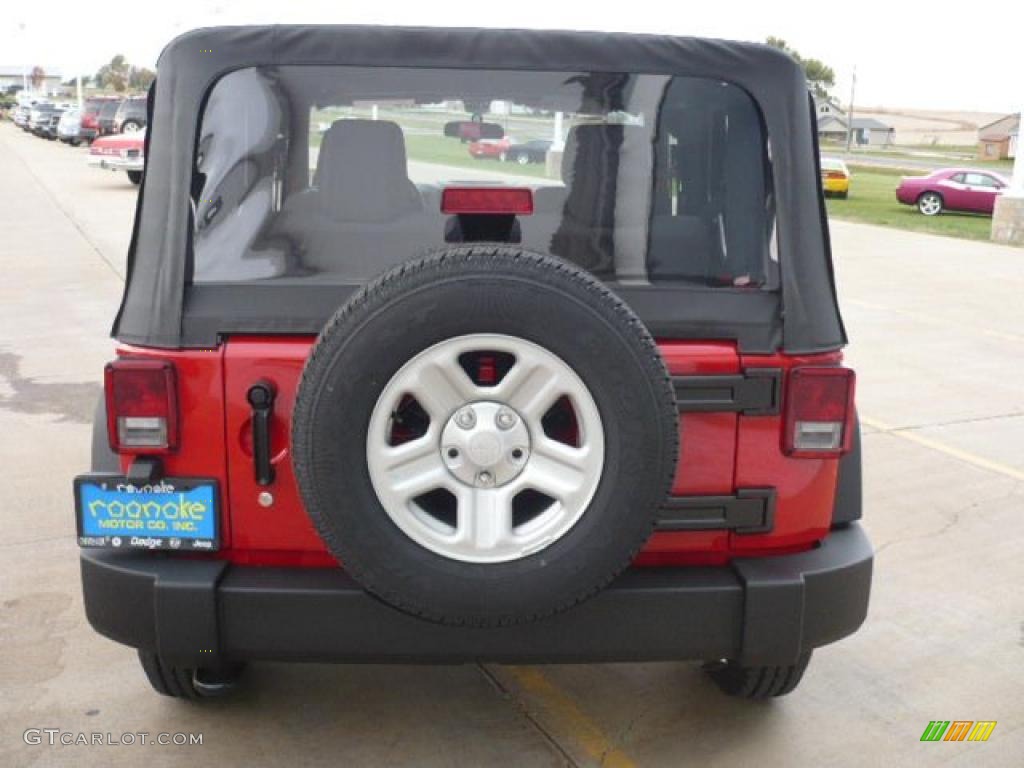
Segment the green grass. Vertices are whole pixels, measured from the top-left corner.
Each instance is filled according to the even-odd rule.
[[[989,240],[991,232],[991,217],[982,215],[965,213],[946,212],[934,217],[925,217],[915,207],[899,204],[895,197],[895,191],[901,175],[912,175],[918,172],[887,168],[851,166],[852,175],[850,193],[848,199],[828,198],[827,205],[829,215],[834,218],[933,234],[976,240]]]

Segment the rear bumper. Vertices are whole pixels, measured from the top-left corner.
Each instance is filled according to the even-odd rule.
[[[188,666],[247,660],[427,662],[593,662],[736,658],[751,664],[790,664],[804,651],[830,643],[854,632],[866,618],[874,551],[861,527],[855,523],[835,530],[815,550],[779,557],[739,559],[724,567],[653,568],[631,569],[591,600],[554,617],[524,626],[487,629],[447,627],[409,616],[368,595],[341,570],[233,566],[219,561],[173,559],[148,552],[81,551],[85,610],[90,623],[99,632],[120,643],[157,652],[172,663]]]
[[[107,155],[89,154],[87,157],[87,163],[89,166],[112,171],[142,171],[144,168],[144,159],[140,158],[124,158],[114,155]]]

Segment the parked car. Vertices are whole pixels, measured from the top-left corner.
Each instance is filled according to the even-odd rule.
[[[17,106],[14,110],[12,119],[15,125],[27,131],[27,125],[31,111],[31,106],[23,105],[21,106]]]
[[[545,164],[547,154],[553,143],[549,140],[535,139],[520,143],[511,143],[508,147],[498,158],[504,162],[514,162],[520,165],[527,165],[533,163]]]
[[[49,112],[47,117],[40,121],[37,131],[38,136],[51,140],[57,140],[58,127],[63,115],[67,110],[57,106],[57,108]]]
[[[123,300],[112,331],[117,343],[93,426],[92,469],[73,481],[85,614],[97,632],[136,649],[148,681],[160,694],[191,699],[229,692],[246,662],[582,662],[695,660],[728,695],[762,700],[796,688],[815,650],[854,632],[866,617],[874,552],[861,525],[860,446],[852,370],[842,365],[845,334],[837,302],[805,75],[788,54],[755,44],[604,33],[412,28],[269,26],[198,29],[168,44],[160,58],[152,138],[166,143],[150,154],[130,244]],[[505,174],[438,165],[417,184],[411,178],[404,137],[436,119],[438,102],[484,105],[501,99],[516,114],[533,107],[588,114],[566,137],[560,182],[509,185]],[[388,119],[353,119],[352,111],[374,102],[404,105]],[[340,117],[309,147],[313,111]]]
[[[996,172],[963,168],[948,168],[935,171],[926,176],[902,177],[896,191],[896,197],[900,203],[916,206],[921,213],[927,216],[937,216],[945,210],[992,214],[996,199],[1009,184],[1008,179]]]
[[[495,159],[500,159],[509,148],[511,140],[508,136],[501,139],[482,139],[471,142],[468,147],[470,155],[478,159],[490,158]]]
[[[100,103],[96,118],[97,130],[97,136],[105,136],[117,133],[115,119],[123,99],[112,99],[101,104]]]
[[[125,171],[130,181],[136,185],[140,185],[145,165],[144,152],[145,130],[101,137],[93,141],[89,148],[87,163],[92,166],[111,171]]]
[[[101,111],[105,105],[112,105],[107,109],[112,110],[111,116],[116,113],[120,100],[107,97],[94,97],[85,100],[82,108],[80,127],[80,137],[82,141],[89,142],[101,135],[99,121]]]
[[[57,125],[56,136],[62,142],[67,143],[73,146],[77,146],[82,142],[81,131],[81,121],[82,111],[76,107],[67,110],[61,115]]]
[[[145,127],[147,122],[146,109],[147,101],[146,97],[135,97],[122,100],[114,116],[113,129],[114,133],[122,133],[138,131]]]
[[[843,159],[823,157],[820,162],[821,168],[822,187],[826,196],[835,196],[845,200],[849,194],[851,175],[849,170]]]
[[[57,106],[51,103],[39,103],[31,108],[26,126],[27,130],[37,136],[43,136],[44,127],[48,126],[52,115],[59,110]]]

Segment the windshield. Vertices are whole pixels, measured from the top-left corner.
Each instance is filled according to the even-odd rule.
[[[767,145],[759,112],[745,91],[722,81],[661,75],[618,73],[287,66],[243,69],[223,77],[212,90],[201,122],[193,186],[193,282],[365,283],[394,265],[452,243],[497,239],[568,260],[611,282],[646,284],[696,283],[714,287],[775,288],[777,278],[771,243],[774,222]],[[512,217],[445,215],[440,208],[444,189],[477,185],[529,188],[534,213]]]

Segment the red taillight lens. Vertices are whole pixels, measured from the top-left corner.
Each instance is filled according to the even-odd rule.
[[[534,209],[532,193],[529,188],[507,187],[449,187],[442,190],[441,209],[445,215],[462,214],[486,214],[531,215]]]
[[[105,371],[105,389],[109,440],[112,450],[120,452],[165,452],[176,448],[178,441],[178,419],[174,367],[171,362],[155,360],[120,359],[107,364]]]
[[[855,376],[852,370],[840,367],[797,367],[789,372],[786,394],[784,447],[786,453],[793,456],[822,458],[838,456],[849,450],[851,439],[851,422],[853,411]]]

